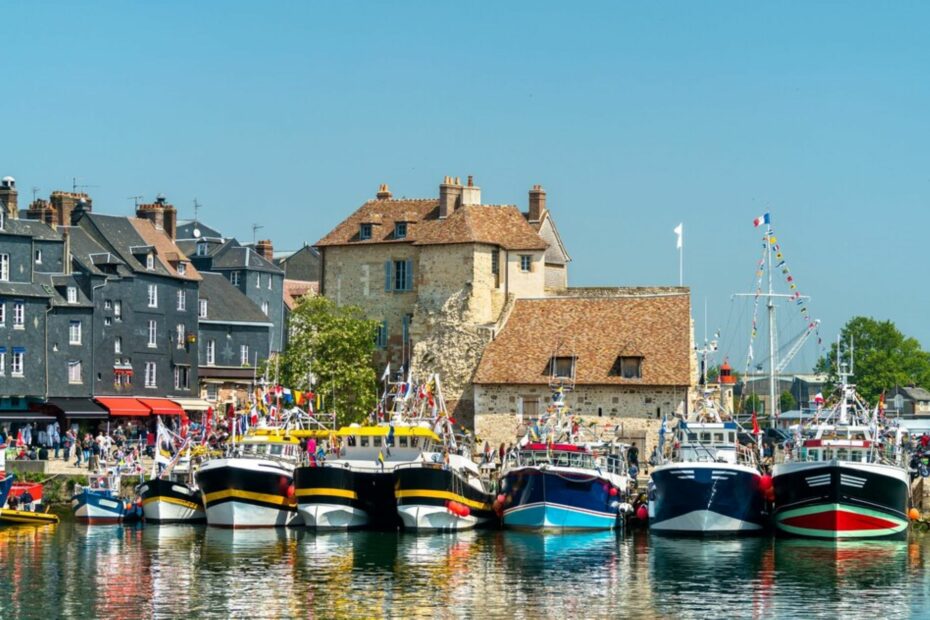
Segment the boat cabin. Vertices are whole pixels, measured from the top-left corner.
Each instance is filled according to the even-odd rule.
[[[341,428],[329,438],[329,442],[338,443],[340,458],[356,460],[368,460],[377,458],[380,452],[384,460],[399,461],[416,459],[421,453],[439,451],[443,449],[442,439],[429,428],[421,426],[393,425],[393,429],[389,425],[363,426],[355,424]]]
[[[623,460],[618,454],[610,453],[605,446],[604,451],[590,449],[585,445],[553,443],[531,442],[521,447],[511,458],[517,461],[511,465],[524,466],[530,466],[549,465],[559,467],[592,470],[599,468],[608,472],[622,474],[626,473],[626,468]]]
[[[829,461],[834,460],[860,462],[870,462],[875,458],[874,446],[869,429],[863,426],[825,426],[820,429],[815,437],[803,440],[800,445],[800,461]]]
[[[297,461],[300,457],[300,444],[298,439],[288,434],[276,433],[252,434],[243,436],[237,439],[236,451],[243,457],[268,458],[290,461]]]
[[[676,460],[691,462],[721,462],[735,464],[743,460],[748,451],[738,444],[737,434],[740,429],[735,422],[713,422],[707,423],[682,421],[679,424],[676,436],[679,455]]]

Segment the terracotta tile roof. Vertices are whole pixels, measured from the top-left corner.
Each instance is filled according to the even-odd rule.
[[[308,294],[315,295],[319,293],[319,282],[289,279],[285,279],[284,282],[283,294],[284,302],[288,309],[293,310],[300,298]]]
[[[548,384],[550,359],[553,355],[576,356],[576,383],[591,385],[648,385],[681,386],[690,385],[690,295],[678,292],[669,294],[531,299],[518,299],[502,331],[485,349],[474,378],[476,384]],[[613,372],[618,356],[643,356],[642,379],[624,379]]]
[[[385,243],[410,243],[417,245],[453,244],[462,243],[486,243],[500,246],[509,250],[545,250],[547,245],[515,206],[466,205],[457,209],[444,219],[439,219],[439,204],[437,199],[415,200],[402,199],[398,200],[372,200],[367,202],[314,245],[318,247],[338,245],[359,245]],[[407,236],[401,239],[394,238],[396,222],[407,222]],[[366,240],[359,240],[359,228],[362,223],[371,224],[372,237]]]
[[[138,218],[127,218],[144,242],[155,247],[155,254],[157,259],[172,276],[187,280],[198,281],[202,279],[199,273],[189,261],[187,262],[184,275],[179,274],[172,262],[181,259],[187,260],[186,256],[170,238],[163,231],[157,230],[150,220]]]

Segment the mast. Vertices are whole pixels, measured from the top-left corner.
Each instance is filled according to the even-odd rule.
[[[776,401],[776,352],[775,311],[773,281],[771,241],[772,237],[772,229],[770,224],[766,236],[766,242],[767,248],[766,252],[768,265],[768,300],[769,342],[769,367],[770,375],[769,379],[770,413],[770,428],[775,428],[777,406]]]

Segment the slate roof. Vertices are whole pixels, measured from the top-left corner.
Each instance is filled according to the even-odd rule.
[[[48,289],[40,284],[36,284],[29,282],[0,282],[0,296],[7,297],[30,297],[49,298],[54,296],[54,291]]]
[[[930,391],[922,387],[908,386],[903,387],[899,387],[896,389],[896,393],[900,393],[911,400],[918,401],[930,401]]]
[[[200,232],[200,238],[224,239],[222,233],[216,229],[209,226],[201,222],[193,220],[182,220],[177,223],[176,230],[176,240],[194,240],[193,231],[196,227]]]
[[[172,240],[163,231],[159,231],[149,219],[128,218],[136,231],[145,242],[155,248],[157,261],[174,277],[191,281],[197,281],[201,279],[199,273],[190,262],[188,258]],[[173,264],[181,260],[186,261],[185,274],[180,274]]]
[[[149,221],[135,218],[88,213],[81,218],[80,222],[87,221],[98,234],[94,240],[122,260],[128,268],[137,273],[146,273],[187,280],[196,280],[196,269],[187,276],[180,276],[168,263],[167,251],[182,254],[175,244],[162,233],[155,230]],[[152,246],[163,249],[156,254],[155,270],[147,270],[145,265],[131,250],[143,246]],[[163,237],[166,242],[154,242],[156,237]],[[151,227],[152,235],[150,236],[146,227]],[[146,239],[140,234],[140,230],[146,233]],[[138,225],[142,221],[146,226]]]
[[[49,287],[45,290],[51,292],[50,299],[51,306],[90,308],[94,308],[94,305],[81,288],[73,275],[54,274],[46,274],[38,273],[34,275],[35,283],[44,287]],[[77,303],[70,303],[67,300],[67,292],[66,290],[69,285],[75,287],[77,294]]]
[[[509,250],[545,250],[547,245],[515,206],[466,205],[455,210],[443,219],[439,219],[439,203],[437,199],[414,200],[410,199],[382,199],[368,201],[316,243],[316,247],[389,243],[410,243],[417,245],[472,243],[485,243],[500,246]],[[359,228],[362,223],[372,224],[372,238],[365,240],[359,240]],[[396,222],[407,222],[407,236],[399,239],[394,236]]]
[[[548,384],[550,359],[555,355],[567,357],[576,356],[576,384],[607,385],[688,386],[691,380],[690,296],[687,292],[652,295],[633,294],[608,297],[575,297],[532,299],[518,299],[502,331],[485,349],[474,378],[475,384]],[[624,379],[613,372],[618,356],[643,356],[642,379]]]
[[[215,321],[229,321],[252,322],[272,325],[271,321],[256,304],[234,286],[230,284],[224,275],[210,272],[200,272],[202,279],[199,286],[199,298],[208,300],[206,320]]]
[[[0,234],[5,233],[21,236],[30,236],[37,240],[56,241],[61,241],[61,235],[57,231],[47,224],[38,220],[22,219],[5,219],[4,229],[0,230]]]
[[[316,296],[319,292],[319,282],[289,279],[284,279],[283,299],[286,306],[289,310],[293,310],[296,306],[300,298],[308,294]]]
[[[214,253],[211,269],[246,269],[283,274],[283,270],[267,260],[250,247],[243,246],[232,238],[228,243]]]
[[[131,271],[118,255],[112,253],[91,236],[80,226],[74,227],[63,227],[59,228],[69,232],[71,251],[74,260],[78,262],[84,270],[93,275],[105,275],[104,271],[97,265],[108,262],[118,265],[117,270],[117,275],[130,275]],[[105,257],[109,253],[109,258]]]

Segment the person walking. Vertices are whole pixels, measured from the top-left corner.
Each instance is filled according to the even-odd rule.
[[[59,454],[61,447],[61,440],[60,427],[57,421],[50,425],[50,439],[52,447],[54,450],[54,457],[57,461]],[[64,460],[68,460],[66,456]]]

